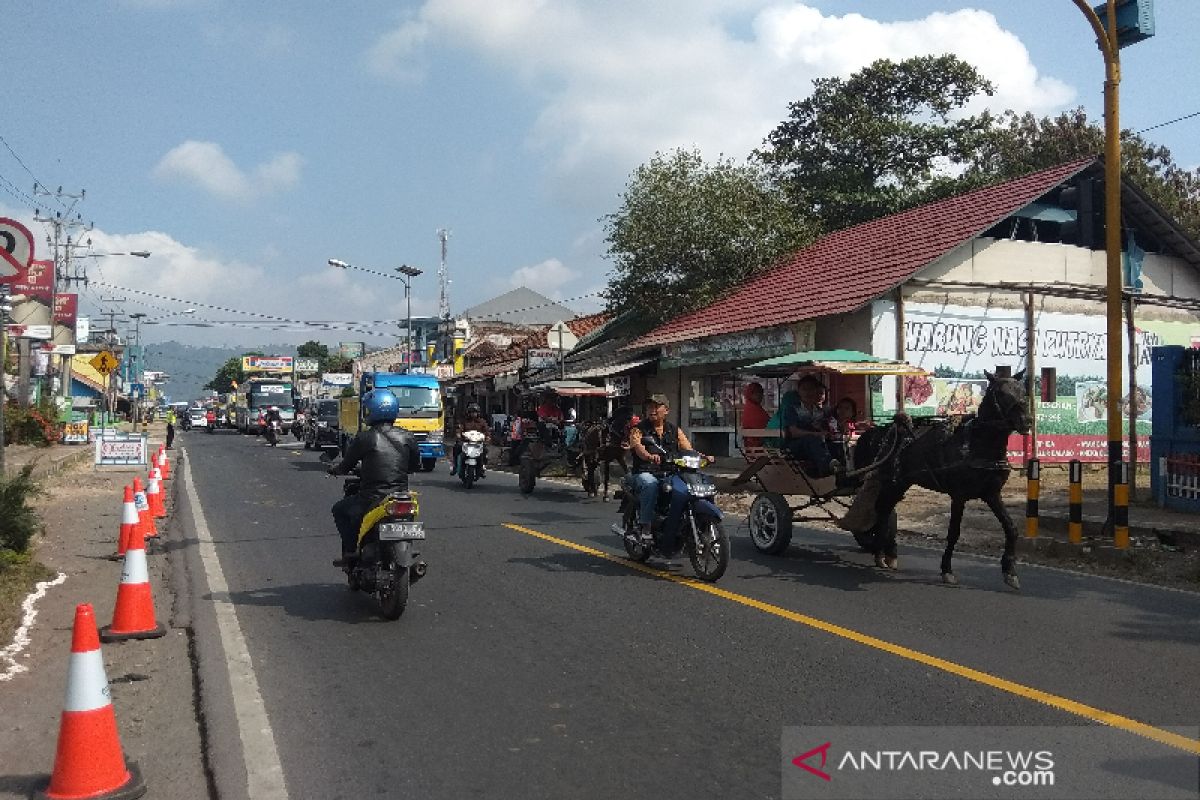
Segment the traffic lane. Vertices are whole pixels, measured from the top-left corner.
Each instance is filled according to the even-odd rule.
[[[726,528],[732,539],[730,569],[718,584],[723,588],[1093,706],[1155,724],[1186,724],[1200,715],[1200,701],[1180,665],[1194,663],[1200,651],[1200,595],[1120,582],[1025,564],[1019,565],[1023,589],[1018,593],[1003,585],[998,560],[956,555],[955,570],[963,584],[955,589],[940,582],[940,550],[901,546],[900,573],[877,570],[870,555],[861,552],[847,534],[797,527],[791,548],[782,556],[761,555],[750,542],[743,518],[728,517]],[[540,530],[622,555],[620,539],[608,531],[618,506],[579,502],[599,517],[605,507],[611,516],[584,525],[562,524]],[[581,493],[558,483],[542,482],[531,497],[561,503]]]
[[[580,517],[575,502],[553,510],[486,480],[466,495],[443,475],[423,476],[423,513],[431,526],[430,577],[413,588],[412,606],[399,623],[379,623],[366,596],[350,593],[324,569],[285,580],[262,543],[283,541],[327,564],[321,540],[263,522],[247,538],[218,544],[250,648],[290,786],[307,796],[334,796],[367,791],[409,791],[431,797],[460,797],[466,794],[597,797],[661,794],[665,796],[775,796],[778,791],[778,741],[783,724],[940,721],[938,708],[907,687],[930,681],[921,667],[858,651],[840,642],[643,575],[497,527],[497,509],[563,518]],[[968,683],[947,684],[940,696],[957,707],[979,710],[965,719],[1044,723],[1058,718],[1040,707],[1016,708]],[[299,473],[292,501],[318,515],[313,473]],[[230,464],[219,471],[234,494],[209,513],[214,520],[226,517],[245,478]],[[282,480],[295,470],[278,450],[257,468]],[[895,698],[860,691],[882,678],[901,695]]]

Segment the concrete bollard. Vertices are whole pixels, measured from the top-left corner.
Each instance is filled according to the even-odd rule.
[[[1114,546],[1119,549],[1124,550],[1128,549],[1130,543],[1129,536],[1129,517],[1128,513],[1129,491],[1129,467],[1128,462],[1121,462],[1117,482],[1114,488],[1114,518],[1113,522],[1114,538]]]

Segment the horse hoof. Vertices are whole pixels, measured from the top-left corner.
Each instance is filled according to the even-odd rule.
[[[1004,581],[1007,585],[1016,590],[1020,590],[1020,585],[1018,577],[1015,573],[1006,573],[1004,576]]]
[[[955,586],[959,586],[959,581],[953,573],[946,572],[942,574],[942,580],[945,585]]]
[[[875,566],[880,569],[886,569],[887,567],[884,557],[881,555],[876,555],[874,561],[875,559]]]
[[[898,570],[898,558],[894,557],[889,558],[885,558],[884,561],[885,567],[890,570],[894,571]]]

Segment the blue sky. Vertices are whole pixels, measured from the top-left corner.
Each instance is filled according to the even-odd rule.
[[[30,194],[34,177],[51,187],[88,191],[77,210],[93,222],[96,251],[152,250],[149,261],[107,257],[88,268],[92,280],[154,293],[159,298],[92,286],[82,305],[95,312],[100,296],[126,296],[125,309],[161,314],[195,307],[192,319],[231,320],[241,316],[212,306],[299,320],[366,320],[403,318],[403,288],[395,282],[325,266],[331,256],[382,272],[405,262],[427,270],[414,282],[413,313],[437,312],[438,228],[450,229],[451,306],[455,312],[522,283],[585,311],[606,279],[601,217],[614,211],[629,173],[659,150],[695,145],[708,157],[747,155],[820,76],[849,74],[875,58],[952,51],[978,66],[1001,89],[990,106],[1051,113],[1081,104],[1099,118],[1103,66],[1088,25],[1071,1],[833,0],[607,0],[431,0],[421,3],[234,2],[230,0],[128,0],[80,4],[22,3],[6,9],[7,42],[1,59],[9,107],[0,120],[0,134],[25,165],[0,145],[0,176]],[[1199,2],[1156,0],[1158,36],[1123,52],[1122,123],[1137,130],[1200,110]],[[163,324],[147,336],[212,345],[304,340],[302,333],[230,326],[201,329]],[[1150,133],[1188,167],[1200,166],[1200,116]],[[30,204],[0,180],[0,213],[30,218]],[[373,342],[388,345],[397,328],[383,324]],[[319,337],[328,342],[358,338],[334,331]]]

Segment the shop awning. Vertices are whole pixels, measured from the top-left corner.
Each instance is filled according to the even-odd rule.
[[[739,371],[764,375],[775,374],[789,374],[799,369],[820,369],[847,375],[928,375],[924,369],[904,362],[877,357],[860,351],[850,350],[822,350],[818,351],[804,351],[766,359],[742,367]]]
[[[658,360],[658,356],[655,354],[627,360],[616,360],[590,365],[581,365],[575,368],[568,366],[564,378],[579,380],[591,378],[599,378],[616,376]]]
[[[740,364],[756,359],[761,359],[768,356],[776,356],[788,350],[792,345],[770,345],[772,346],[737,351],[733,350],[717,349],[696,352],[678,356],[661,358],[659,362],[660,369],[671,369],[690,366],[721,363]]]
[[[538,384],[530,387],[531,391],[536,392],[551,391],[562,396],[583,396],[606,397],[606,388],[599,387],[579,381],[571,380],[558,380]]]

